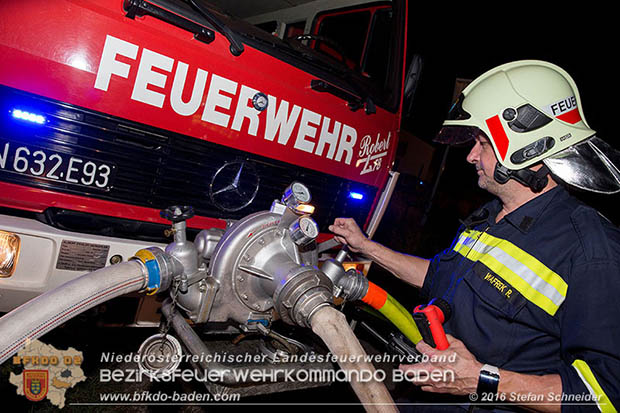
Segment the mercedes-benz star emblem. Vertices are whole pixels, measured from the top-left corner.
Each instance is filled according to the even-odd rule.
[[[255,169],[251,164],[244,161],[236,161],[224,164],[214,175],[209,186],[209,195],[212,202],[215,206],[222,210],[232,212],[240,210],[249,205],[254,199],[258,192],[260,181],[259,177]]]

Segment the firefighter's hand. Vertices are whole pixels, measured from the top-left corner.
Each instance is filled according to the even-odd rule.
[[[476,393],[479,375],[482,365],[465,346],[461,341],[447,334],[450,347],[443,351],[433,348],[422,341],[416,345],[417,350],[428,357],[428,361],[410,365],[400,365],[399,368],[417,385],[424,391],[439,393],[447,393],[455,395],[467,395]]]
[[[335,239],[342,244],[348,245],[350,250],[357,253],[363,253],[365,248],[369,241],[354,220],[350,218],[336,218],[333,225],[330,225],[328,229],[335,234]]]

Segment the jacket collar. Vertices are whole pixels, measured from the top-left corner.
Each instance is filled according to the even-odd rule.
[[[560,202],[569,196],[567,192],[560,184],[550,190],[537,196],[505,216],[502,220],[506,221],[520,231],[527,234],[533,226],[537,223],[543,213],[552,202]],[[497,209],[493,215],[493,222],[494,222],[500,209]],[[497,205],[501,209],[501,204],[498,199]]]
[[[568,192],[561,186],[559,185],[544,193],[537,196],[502,218],[501,222],[505,221],[523,233],[528,233],[540,218],[543,213],[551,202],[560,202],[564,199],[569,197]],[[496,225],[496,218],[502,207],[501,201],[496,198],[475,211],[464,220],[461,221],[462,225],[468,229],[479,225],[486,222],[488,226]]]

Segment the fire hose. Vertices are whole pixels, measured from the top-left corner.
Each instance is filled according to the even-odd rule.
[[[149,283],[146,270],[140,262],[133,260],[112,266],[106,267],[74,279],[27,302],[3,316],[0,321],[0,364],[17,352],[31,341],[41,336],[64,322],[97,305],[116,297],[146,288]]]

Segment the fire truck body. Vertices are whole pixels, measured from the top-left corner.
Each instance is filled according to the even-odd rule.
[[[302,181],[312,190],[316,221],[323,234],[336,216],[352,216],[362,225],[367,223],[386,184],[395,155],[401,115],[405,48],[406,2],[310,1],[284,9],[268,8],[280,2],[213,2],[60,0],[52,2],[4,2],[0,7],[0,49],[4,62],[0,67],[0,247],[0,311],[9,311],[34,296],[79,275],[129,258],[134,250],[167,242],[162,234],[168,223],[159,212],[170,205],[192,205],[196,215],[187,222],[193,230],[208,228],[223,229],[231,222],[256,211],[266,210],[292,180]],[[231,9],[247,21],[230,18]]]

